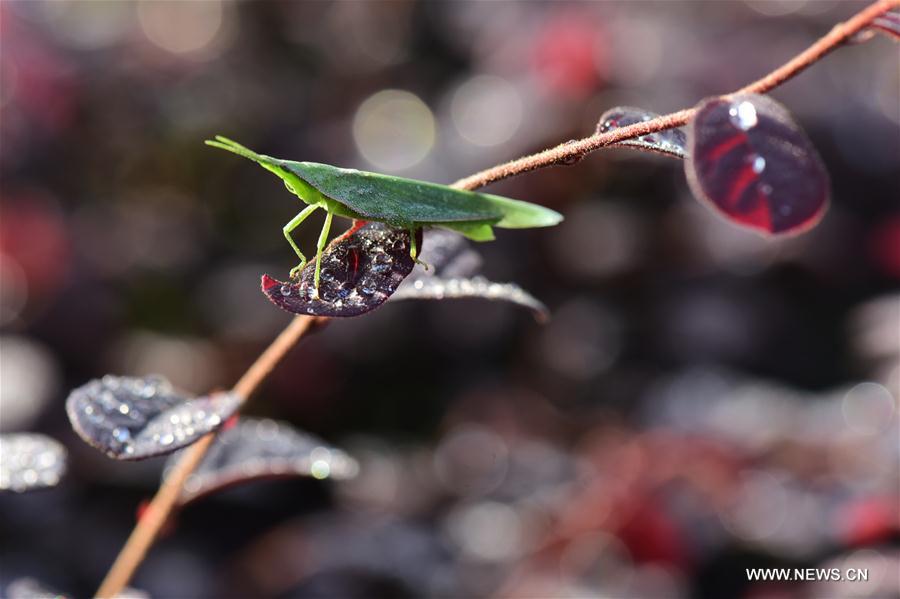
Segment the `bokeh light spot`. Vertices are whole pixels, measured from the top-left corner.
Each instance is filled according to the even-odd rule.
[[[868,435],[873,435],[887,430],[891,425],[896,407],[894,398],[889,390],[882,385],[872,382],[863,382],[855,386],[843,397],[842,410],[846,424],[854,431]]]
[[[397,171],[412,167],[425,158],[434,146],[436,134],[433,114],[421,99],[409,92],[400,90],[383,90],[367,98],[359,107],[354,117],[353,134],[358,149],[363,158],[378,168],[389,171]]]
[[[117,43],[126,35],[133,24],[134,8],[132,4],[127,2],[36,2],[36,7],[55,37],[67,45],[78,49],[91,50],[107,47]]]
[[[138,4],[138,17],[141,28],[147,39],[160,48],[173,54],[190,54],[201,51],[213,42],[222,27],[224,12],[222,3],[217,0],[209,0],[200,2],[173,2],[143,1]]]
[[[521,97],[510,83],[499,77],[483,75],[478,75],[466,81],[456,90],[451,103],[451,114],[455,126],[461,136],[473,144],[480,146],[492,146],[501,144],[509,140],[517,131],[521,125],[523,108]]]

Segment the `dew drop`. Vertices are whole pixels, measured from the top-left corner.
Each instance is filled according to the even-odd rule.
[[[749,101],[743,101],[738,104],[730,107],[729,112],[729,116],[732,123],[740,129],[746,131],[754,127],[758,121],[757,112],[755,106]]]
[[[328,478],[331,470],[330,465],[327,461],[319,459],[313,462],[310,468],[310,472],[313,477],[317,479],[323,479]]]
[[[280,289],[282,295],[287,296],[291,295],[291,287],[288,285],[282,285]]]
[[[756,155],[752,160],[752,169],[754,173],[758,174],[762,173],[765,168],[766,164],[766,160],[762,156]]]
[[[114,438],[118,441],[122,443],[128,442],[131,438],[130,431],[126,428],[121,427],[117,427],[112,430],[112,434]]]

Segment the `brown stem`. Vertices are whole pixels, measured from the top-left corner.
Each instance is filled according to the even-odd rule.
[[[452,187],[471,190],[505,179],[538,169],[563,164],[570,164],[599,149],[621,141],[680,126],[686,125],[695,113],[695,108],[688,108],[643,122],[597,134],[578,140],[564,143],[549,149],[490,168],[455,182]],[[846,21],[835,26],[831,31],[786,63],[758,80],[728,95],[743,93],[766,93],[800,73],[869,25],[875,18],[900,5],[900,0],[879,0],[865,8]]]
[[[215,433],[211,433],[188,448],[163,483],[129,537],[96,594],[101,599],[117,596],[129,581],[175,506],[184,482],[200,462],[213,441]],[[463,189],[476,189],[497,181],[542,168],[576,160],[598,149],[625,140],[684,125],[691,119],[695,111],[692,107],[654,119],[560,145],[480,172],[456,182],[452,186]],[[879,0],[837,26],[807,49],[774,71],[734,93],[766,93],[798,74],[833,50],[853,35],[864,29],[877,17],[891,9],[900,6],[900,0]],[[298,315],[252,365],[235,385],[233,391],[247,400],[288,352],[307,332],[314,323],[325,319]]]
[[[97,591],[96,596],[105,599],[117,596],[128,583],[175,506],[185,481],[198,465],[206,453],[215,437],[215,433],[210,433],[189,447],[170,472],[135,527]],[[256,360],[235,385],[231,391],[243,398],[242,404],[248,399],[295,344],[309,331],[310,327],[320,319],[307,316],[297,316],[291,322]]]

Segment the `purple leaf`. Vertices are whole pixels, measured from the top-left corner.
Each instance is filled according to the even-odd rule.
[[[7,587],[3,596],[9,599],[68,599],[69,595],[65,595],[49,588],[35,579],[28,577],[24,577],[13,580]]]
[[[196,398],[174,390],[164,378],[156,376],[141,378],[107,376],[92,381],[72,391],[67,399],[66,408],[72,427],[87,443],[102,451],[112,458],[122,460],[137,460],[171,453],[180,448],[190,445],[206,434],[216,429],[237,410],[241,402],[240,396],[230,393],[221,393]]]
[[[0,434],[0,491],[22,492],[52,487],[58,484],[66,469],[67,452],[60,443],[44,435],[27,433]]]
[[[873,20],[870,27],[878,31],[887,35],[895,40],[900,40],[900,12],[893,11],[889,11]]]
[[[395,301],[410,299],[429,300],[459,299],[474,298],[510,302],[530,309],[538,321],[546,320],[548,311],[541,302],[515,284],[492,282],[481,276],[471,276],[479,269],[482,259],[462,236],[444,230],[434,229],[425,233],[421,256],[431,267],[427,270],[421,265],[417,265],[410,276],[402,283],[391,299]]]
[[[472,248],[472,244],[459,234],[445,229],[436,228],[427,230],[423,236],[421,255],[430,268],[426,271],[422,265],[417,265],[413,271],[410,278],[414,279],[429,274],[438,274],[445,277],[463,277],[476,273],[480,268],[483,261],[480,254]]]
[[[613,144],[615,146],[624,146],[683,159],[686,155],[686,137],[684,131],[679,128],[664,130]],[[643,109],[625,106],[611,108],[602,114],[599,121],[596,132],[600,134],[608,132],[614,129],[652,120],[660,115]]]
[[[414,262],[410,255],[410,233],[406,230],[392,228],[381,223],[368,223],[351,234],[339,237],[332,241],[323,252],[320,281],[317,296],[314,284],[315,260],[310,260],[296,282],[280,282],[266,275],[262,276],[262,292],[277,306],[289,312],[316,316],[335,317],[357,316],[373,310],[385,302],[396,290],[405,277],[413,270]],[[421,229],[416,234],[421,248]]]
[[[771,234],[797,233],[813,227],[822,217],[828,204],[829,180],[827,172],[815,148],[784,107],[770,98],[753,94],[729,97],[716,97],[701,102],[688,130],[689,159],[685,161],[686,174],[694,195],[707,202],[731,222]]]
[[[537,321],[544,321],[547,317],[547,309],[542,303],[517,285],[510,283],[494,283],[481,276],[467,278],[444,278],[436,276],[427,276],[399,288],[393,299],[397,301],[407,299],[427,300],[466,299],[474,298],[509,302],[531,309]]]
[[[6,588],[6,593],[2,596],[8,599],[66,599],[72,595],[64,594],[50,588],[36,579],[28,577],[24,577],[13,580]],[[149,599],[150,595],[146,592],[127,587],[113,597],[115,599]]]
[[[261,479],[303,477],[344,479],[354,477],[359,469],[357,463],[343,451],[329,446],[313,436],[299,432],[288,425],[268,420],[241,419],[234,427],[221,431],[196,470],[192,473],[182,489],[179,499],[181,505],[224,488]],[[166,471],[174,466],[181,454],[174,454],[167,460]]]

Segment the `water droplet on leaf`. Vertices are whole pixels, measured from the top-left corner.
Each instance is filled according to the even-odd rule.
[[[234,426],[220,432],[192,476],[190,484],[183,487],[178,502],[182,505],[220,489],[261,479],[309,476],[320,479],[326,478],[345,479],[355,476],[358,470],[357,462],[342,450],[328,446],[318,438],[299,431],[286,424],[267,420],[243,418]],[[165,470],[174,466],[181,457],[179,452],[168,458]]]
[[[428,271],[421,265],[417,265],[410,276],[399,287],[391,300],[416,299],[437,300],[475,298],[510,302],[530,309],[540,322],[547,317],[547,309],[541,302],[515,284],[507,283],[494,283],[480,276],[474,276],[482,262],[480,257],[463,237],[445,230],[436,229],[425,232],[421,255],[433,266]]]
[[[732,104],[729,108],[729,117],[732,123],[738,128],[742,130],[747,131],[754,127],[758,122],[756,109],[751,102],[747,100]]]
[[[238,408],[240,401],[238,396],[224,393],[195,397],[176,391],[163,377],[129,378],[109,376],[94,380],[72,391],[66,401],[66,409],[73,428],[85,441],[115,459],[134,460],[169,453],[192,443],[215,428]]]

